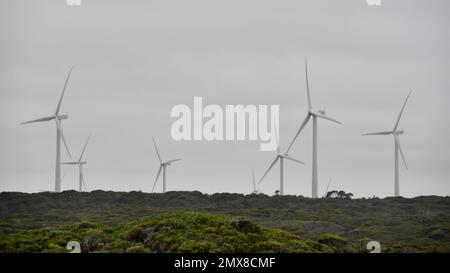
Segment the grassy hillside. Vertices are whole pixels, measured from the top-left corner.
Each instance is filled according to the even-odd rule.
[[[49,234],[67,234],[82,241],[91,233],[99,232],[115,243],[104,248],[107,243],[87,250],[94,251],[126,251],[130,248],[141,251],[185,251],[184,243],[190,242],[191,251],[243,251],[247,252],[266,251],[296,252],[347,251],[355,252],[364,251],[364,243],[370,240],[376,240],[381,243],[383,251],[398,252],[450,252],[450,198],[429,196],[410,199],[398,198],[345,200],[341,199],[314,199],[292,196],[243,195],[226,193],[209,195],[196,192],[171,192],[164,194],[151,194],[139,192],[112,192],[96,191],[89,193],[79,193],[72,190],[61,193],[39,193],[35,194],[13,193],[0,193],[0,251],[10,251],[19,246],[29,251],[53,251],[46,244],[34,250],[27,248],[30,243],[20,244],[20,238],[29,238],[45,238]],[[152,233],[174,244],[167,247],[148,245],[143,241],[129,240],[123,235],[136,226],[158,226],[157,222],[165,219],[178,223]],[[241,231],[234,226],[240,221],[247,223],[264,234],[259,241],[252,241],[252,235]],[[236,232],[229,236],[243,239],[234,241],[212,227],[225,226]],[[62,247],[59,235],[48,239],[56,246]],[[206,219],[206,226],[196,226],[199,219]],[[196,240],[195,233],[197,229],[199,233],[202,240]],[[202,214],[183,213],[183,211],[199,212]],[[299,245],[292,245],[289,241],[296,241]],[[80,223],[88,223],[85,229]],[[124,245],[116,248],[116,243]]]

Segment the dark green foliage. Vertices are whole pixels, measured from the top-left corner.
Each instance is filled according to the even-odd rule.
[[[260,229],[257,225],[252,222],[248,220],[243,219],[239,219],[239,220],[232,222],[232,224],[235,228],[241,232],[248,233],[260,233]]]
[[[40,229],[27,232],[17,233],[1,236],[0,252],[69,252],[65,248],[68,242],[73,240],[78,241],[81,245],[82,252],[125,252],[130,253],[149,252],[187,252],[191,253],[202,252],[302,252],[318,252],[325,248],[321,245],[301,238],[282,230],[262,228],[247,220],[234,221],[228,216],[215,215],[187,212],[178,212],[144,219],[131,224],[117,226],[113,229],[103,226],[83,224],[73,224],[61,228],[45,229]]]
[[[58,251],[65,247],[66,239],[77,239],[83,241],[83,250],[96,251],[126,251],[131,252],[152,251],[188,251],[251,251],[239,246],[244,242],[242,236],[249,240],[262,232],[263,227],[276,228],[289,232],[291,236],[295,235],[316,242],[326,233],[338,235],[348,241],[346,246],[327,246],[321,251],[352,251],[365,252],[366,239],[380,241],[383,252],[450,252],[450,197],[423,196],[410,199],[400,197],[360,199],[330,198],[312,199],[299,196],[269,196],[261,194],[244,195],[240,194],[220,193],[210,195],[197,192],[170,192],[163,194],[135,192],[114,192],[96,191],[89,193],[80,193],[73,190],[60,193],[41,193],[31,194],[6,192],[0,194],[0,249],[6,249],[28,251],[43,251],[44,244],[47,251]],[[212,238],[203,241],[187,238],[174,250],[172,246],[176,237],[165,238],[161,244],[152,246],[148,238],[157,238],[161,234],[167,234],[168,230],[178,230],[186,225],[193,225],[188,221],[174,221],[160,225],[151,225],[145,228],[138,226],[129,226],[118,242],[112,234],[125,225],[143,219],[153,219],[179,210],[226,215],[231,216],[230,221],[227,225],[215,226],[203,225],[202,228],[216,232],[223,237],[230,236],[219,244]],[[259,249],[271,249],[271,251],[297,251],[297,248],[280,244],[277,240],[268,239],[256,243],[252,251]],[[209,217],[201,214],[195,218],[199,226],[210,221]],[[42,237],[27,237],[37,229],[46,231]],[[59,228],[64,225],[73,225],[73,223],[80,223],[68,229]],[[27,244],[20,244],[20,240],[27,241]]]
[[[332,191],[328,191],[326,195],[326,198],[335,198],[346,199],[350,199],[354,196],[353,195],[352,193],[346,193],[345,191],[339,190],[341,191],[333,190]]]
[[[328,233],[324,233],[326,234],[321,235],[319,239],[318,238],[318,243],[325,245],[326,245],[332,249],[336,252],[355,252],[354,250],[348,247],[348,240],[337,235],[332,234]]]

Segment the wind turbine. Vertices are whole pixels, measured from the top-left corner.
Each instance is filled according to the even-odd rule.
[[[170,164],[174,162],[182,159],[176,159],[165,161],[163,161],[158,150],[156,143],[154,138],[152,137],[153,142],[158,158],[160,162],[160,166],[158,172],[153,186],[152,191],[153,192],[159,177],[159,176],[162,170],[163,174],[163,193],[167,192],[166,191],[166,167],[172,165]]]
[[[284,164],[284,159],[290,160],[299,163],[304,164],[303,162],[289,156],[287,152],[283,154],[280,151],[277,128],[276,123],[275,126],[275,133],[277,145],[277,154],[274,160],[269,167],[260,180],[259,185],[265,177],[277,162],[280,161],[280,187],[279,192],[280,190],[280,195],[284,195],[284,178],[283,173],[284,175],[284,168],[283,170]]]
[[[286,154],[289,152],[292,146],[302,130],[307,124],[311,117],[313,121],[313,148],[312,161],[313,159],[312,166],[312,198],[318,198],[318,160],[317,155],[318,135],[317,128],[318,118],[320,118],[328,120],[338,124],[342,123],[326,115],[326,110],[314,110],[312,106],[310,93],[309,86],[308,73],[307,64],[307,60],[305,57],[306,88],[307,90],[308,110],[307,115],[293,139],[287,150]]]
[[[83,165],[87,165],[87,161],[82,161],[87,145],[91,136],[90,134],[86,141],[84,147],[78,160],[79,161],[69,162],[65,162],[61,164],[68,165],[77,165],[79,169],[79,192],[82,192],[83,186],[86,191],[86,187],[83,172]]]
[[[71,160],[71,155],[66,142],[63,132],[61,124],[61,120],[68,118],[68,115],[60,115],[59,113],[61,106],[63,98],[68,82],[73,69],[73,67],[71,67],[65,82],[64,87],[59,100],[55,113],[51,116],[41,118],[21,123],[22,124],[27,124],[32,123],[43,122],[53,120],[55,121],[57,129],[56,132],[56,158],[55,181],[55,192],[61,192],[61,174],[60,170],[61,160],[60,161],[61,153],[60,154],[61,146],[61,139],[62,139],[66,150]]]
[[[371,133],[362,134],[363,136],[374,135],[392,135],[394,138],[394,145],[395,165],[394,196],[399,196],[400,192],[399,191],[399,170],[398,157],[399,151],[406,169],[408,169],[408,167],[400,144],[399,135],[403,134],[405,130],[398,130],[398,126],[407,102],[412,92],[413,91],[410,91],[407,96],[392,130],[391,131],[387,131]]]

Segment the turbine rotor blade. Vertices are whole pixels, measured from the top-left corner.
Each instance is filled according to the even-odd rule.
[[[164,162],[163,164],[166,164],[178,161],[183,160],[180,158],[176,159],[175,159]]]
[[[61,179],[61,181],[62,183],[67,174],[65,171]]]
[[[393,132],[394,131],[396,131],[400,121],[402,115],[405,108],[407,102],[412,92],[411,90],[408,94],[402,107],[396,122],[394,126]]]
[[[53,120],[55,120],[57,126],[57,130],[59,131],[60,136],[63,141],[65,148],[68,154],[70,159],[72,159],[71,154],[70,152],[65,138],[64,135],[61,124],[60,120],[57,117]]]
[[[277,155],[275,159],[271,164],[260,180],[259,183],[260,184],[264,178],[272,168],[277,162],[280,156]]]
[[[303,128],[305,127],[308,122],[310,118],[310,114],[308,112],[308,114],[303,122],[300,127],[290,144],[286,152],[286,154],[288,154],[297,137],[298,137]]]
[[[71,67],[69,71],[68,75],[65,82],[63,90],[60,97],[56,111],[55,110],[55,115],[58,115],[62,102],[65,91],[70,77],[73,69],[73,67]]]
[[[338,124],[342,124],[341,122],[334,119],[324,114],[319,114],[321,113],[314,112],[313,114],[318,117],[331,121]]]
[[[34,123],[41,122],[49,121],[55,118],[53,117],[55,116],[50,116],[52,117],[46,117],[33,120],[20,123],[21,124],[23,125],[24,124]]]
[[[305,163],[301,161],[287,155],[283,155],[283,158],[296,162],[301,164],[305,164]]]
[[[394,136],[394,138],[399,150],[404,164],[406,168],[407,170],[408,168],[405,157],[402,150],[398,136],[399,135],[393,134]]]
[[[279,143],[278,134],[277,125],[279,125],[275,122],[274,122],[275,138],[276,138],[277,150],[278,155],[280,152],[280,147]]]
[[[79,158],[78,162],[81,162],[83,156],[89,141],[91,136],[91,134],[90,134],[87,139],[84,146],[81,154]]]
[[[60,164],[65,165],[78,165],[79,162],[63,162]]]
[[[152,190],[152,194],[154,191],[154,189],[158,180],[158,179],[163,167],[161,164],[157,174],[154,184]]]
[[[332,178],[330,178],[330,179],[325,192],[324,196],[325,198],[328,192],[329,188],[329,187],[332,181]]]
[[[81,166],[80,170],[80,174],[82,183],[83,188],[84,186],[85,192],[86,190],[85,180],[84,178],[83,169]]]
[[[366,133],[362,134],[362,136],[378,135],[386,135],[393,134],[393,132],[391,131],[384,131],[380,132]]]
[[[154,138],[153,136],[152,139],[155,149],[157,153],[158,158],[161,164],[162,163],[163,163],[158,149],[156,143],[155,139]]]
[[[306,81],[307,93],[308,107],[311,111],[312,108],[312,105],[311,100],[309,87],[308,70],[307,62],[307,58],[305,56],[305,67]]]
[[[252,174],[253,188],[255,192],[256,190],[256,184],[255,179],[254,168],[252,168]]]
[[[83,174],[82,175],[82,184],[84,188],[84,191],[87,191],[87,186],[86,188],[85,180]]]

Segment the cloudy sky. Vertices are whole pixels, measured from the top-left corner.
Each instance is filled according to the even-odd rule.
[[[170,117],[171,108],[178,104],[193,105],[193,96],[202,96],[205,104],[280,104],[280,125],[281,149],[285,150],[304,117],[307,107],[303,59],[308,56],[312,103],[317,108],[325,108],[328,114],[343,122],[340,126],[324,120],[319,120],[319,194],[323,194],[329,179],[333,179],[330,188],[352,192],[357,196],[389,196],[393,194],[394,164],[394,144],[392,136],[360,137],[361,132],[391,130],[408,90],[414,90],[399,127],[407,132],[400,138],[410,170],[400,167],[400,189],[403,196],[450,195],[450,125],[448,121],[450,113],[450,31],[450,2],[446,0],[384,0],[382,7],[369,7],[364,0],[320,1],[205,0],[151,1],[83,0],[81,7],[70,7],[62,0],[0,0],[0,191],[34,192],[54,189],[55,139],[55,124],[51,122],[20,126],[20,122],[53,114],[69,67],[75,66],[60,112],[70,114],[63,126],[72,153],[77,157],[88,134],[93,133],[86,155],[89,164],[84,168],[88,190],[150,191],[159,166],[150,136],[157,138],[163,158],[183,157],[167,170],[168,190],[198,190],[204,192],[233,192],[248,193],[252,190],[251,169],[260,177],[273,159],[275,152],[260,152],[258,141],[173,141],[169,130],[175,119]],[[308,124],[291,151],[291,155],[306,162],[305,166],[285,162],[285,193],[311,196],[311,161],[312,127]],[[261,184],[261,191],[271,194],[278,188],[279,168],[273,170]],[[64,167],[65,177],[62,184],[64,190],[77,188],[77,169]]]

